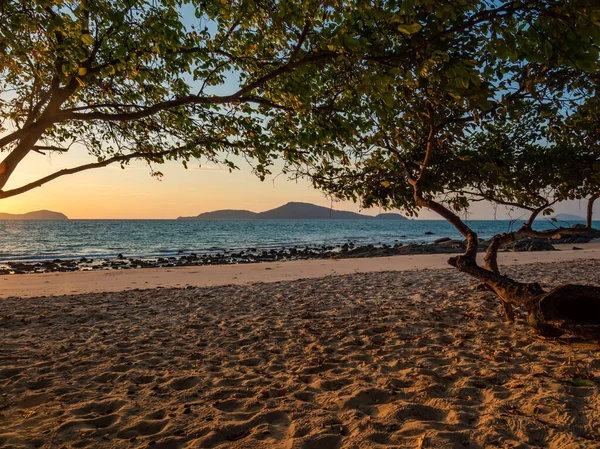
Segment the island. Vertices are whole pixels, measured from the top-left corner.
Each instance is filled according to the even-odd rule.
[[[178,217],[179,220],[245,220],[262,219],[285,220],[371,220],[377,219],[382,220],[407,220],[407,218],[399,214],[393,213],[385,213],[374,216],[357,213],[349,211],[342,211],[316,205],[310,203],[296,202],[289,202],[289,203],[273,209],[258,213],[246,210],[220,210],[203,213],[193,217]]]
[[[550,218],[559,221],[580,221],[585,222],[586,220],[585,218],[580,216],[566,213],[560,213]]]
[[[68,220],[68,217],[62,213],[46,210],[40,210],[21,214],[0,213],[0,220]]]
[[[377,215],[374,218],[378,220],[408,220],[408,218],[396,213],[381,213]]]

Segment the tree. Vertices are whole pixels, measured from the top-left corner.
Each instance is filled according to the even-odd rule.
[[[598,197],[598,44],[600,40],[598,10],[591,0],[538,0],[518,1],[464,0],[453,2],[434,0],[406,1],[329,0],[315,1],[123,0],[111,1],[17,0],[0,3],[0,152],[6,154],[0,163],[0,199],[18,195],[64,175],[137,159],[158,164],[170,159],[204,158],[236,166],[227,155],[236,154],[253,159],[257,173],[263,178],[276,157],[302,167],[319,187],[338,196],[405,210],[411,214],[426,206],[451,222],[467,238],[466,254],[450,259],[451,264],[485,282],[502,300],[511,318],[513,303],[527,306],[532,325],[548,335],[571,329],[583,335],[598,335],[598,289],[591,304],[573,288],[546,295],[538,284],[522,284],[500,274],[495,258],[500,245],[523,235],[550,236],[532,229],[533,218],[548,210],[555,201],[591,195],[590,204]],[[522,229],[493,239],[483,268],[476,263],[477,236],[456,213],[481,199],[523,208],[532,214]],[[7,183],[23,159],[37,152],[67,151],[80,143],[98,161],[54,173],[26,185],[8,188]],[[560,323],[551,315],[575,309],[593,310],[592,324],[583,324],[567,313]],[[568,174],[550,170],[558,166],[570,168]],[[557,229],[554,233],[576,233],[574,229]]]
[[[181,160],[185,166],[190,159],[219,162],[235,169],[236,155],[250,159],[258,175],[264,178],[272,161],[278,158],[292,159],[301,155],[288,148],[281,153],[274,151],[266,119],[275,110],[288,115],[301,115],[315,108],[323,113],[335,110],[335,102],[313,101],[321,72],[343,78],[352,64],[410,62],[419,51],[460,29],[464,30],[497,16],[509,15],[523,7],[494,6],[471,0],[454,3],[423,1],[423,10],[438,9],[441,18],[421,26],[412,8],[398,8],[393,1],[376,7],[368,0],[282,0],[278,1],[162,0],[73,1],[57,0],[14,0],[0,2],[0,199],[22,194],[60,177],[113,164],[124,165],[135,159],[146,161],[155,175],[161,175],[153,167],[168,160]],[[91,154],[90,163],[55,172],[23,185],[13,185],[11,179],[23,160],[50,152],[81,151]]]
[[[426,207],[450,222],[466,239],[465,254],[451,258],[448,263],[478,279],[499,296],[509,320],[514,319],[513,305],[527,309],[529,323],[543,335],[554,336],[569,332],[596,339],[600,338],[600,287],[564,286],[547,293],[538,283],[522,283],[501,273],[496,259],[500,247],[522,237],[549,238],[590,232],[593,203],[600,195],[600,152],[598,146],[598,49],[600,42],[600,12],[593,1],[568,2],[536,1],[487,4],[479,1],[456,11],[451,24],[443,23],[447,16],[436,14],[435,2],[423,2],[417,8],[413,42],[433,28],[451,30],[441,39],[431,39],[410,61],[376,60],[354,65],[343,81],[325,73],[320,84],[328,87],[314,94],[321,102],[334,97],[337,111],[316,112],[294,117],[274,113],[270,126],[284,137],[280,140],[302,154],[288,169],[311,179],[315,186],[339,198],[360,201],[365,208],[374,205],[398,208],[412,215]],[[459,216],[473,201],[484,201],[525,210],[530,215],[518,230],[493,237],[487,248],[483,267],[477,262],[478,236]],[[589,198],[587,226],[583,229],[567,228],[539,231],[533,228],[536,217],[551,212],[553,205],[564,199]],[[485,6],[499,12],[474,23],[472,19]],[[468,27],[455,26],[462,21],[473,24]],[[403,41],[393,41],[388,44],[397,48]]]
[[[312,95],[321,89],[338,88],[338,80],[351,75],[352,67],[379,64],[401,65],[423,57],[419,54],[460,32],[467,36],[469,28],[517,13],[529,6],[510,3],[498,6],[491,2],[468,0],[452,3],[429,0],[416,3],[376,2],[361,0],[282,0],[278,1],[162,0],[73,1],[61,0],[13,0],[0,3],[0,149],[0,199],[18,195],[63,176],[116,163],[123,165],[136,158],[156,165],[168,160],[181,160],[184,165],[193,158],[225,163],[232,169],[236,165],[230,155],[240,155],[251,160],[258,175],[264,178],[273,159],[283,157],[289,161],[302,154],[287,148],[281,153],[273,150],[273,138],[267,118],[277,111],[286,117],[307,115],[313,110],[323,114],[336,111],[335,97],[328,102]],[[38,153],[86,150],[96,161],[53,173],[25,185],[12,187],[8,183],[21,161]],[[330,79],[319,87],[316,83],[323,81],[323,74]],[[380,83],[388,82],[382,77],[375,78]]]
[[[293,2],[196,0],[190,1],[111,0],[89,1],[47,0],[13,0],[0,2],[0,152],[4,153],[0,166],[0,199],[21,194],[59,177],[116,163],[123,165],[134,159],[160,164],[167,160],[181,160],[184,164],[192,158],[223,162],[233,169],[235,165],[229,155],[241,155],[253,160],[259,173],[267,162],[261,109],[282,108],[281,100],[301,102],[296,92],[309,87],[300,83],[291,89],[289,79],[283,91],[269,86],[270,81],[334,61],[340,55],[324,45],[338,32],[335,28],[323,26],[330,4],[322,1]],[[97,159],[91,163],[56,172],[25,185],[9,188],[7,184],[22,160],[37,153],[63,152],[79,148]]]

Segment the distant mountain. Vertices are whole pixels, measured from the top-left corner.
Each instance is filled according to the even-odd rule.
[[[587,220],[583,217],[571,214],[563,213],[559,213],[552,217],[553,218],[559,221],[585,221]]]
[[[257,218],[257,213],[245,210],[217,210],[219,211],[206,212],[194,217],[180,217],[177,219],[196,219],[219,220],[230,220],[228,219],[239,220],[253,219]]]
[[[238,220],[255,219],[314,220],[324,220],[331,219],[335,220],[354,219],[373,219],[377,217],[346,211],[340,211],[308,203],[296,202],[291,202],[279,207],[263,212],[257,213],[245,210],[220,210],[211,212],[203,213],[195,217],[180,217],[177,219],[209,219],[213,220],[226,219]],[[391,219],[406,220],[406,218],[398,214],[380,214],[378,217],[386,220]]]
[[[346,211],[338,211],[330,208],[314,205],[309,203],[291,202],[274,209],[259,213],[257,218],[264,219],[307,219],[311,220],[330,219],[363,219],[368,217],[357,213]]]
[[[68,220],[68,217],[62,213],[45,210],[41,210],[22,214],[18,214],[0,213],[0,220]]]
[[[377,215],[373,218],[380,220],[408,220],[408,219],[400,214],[394,213],[382,213]]]

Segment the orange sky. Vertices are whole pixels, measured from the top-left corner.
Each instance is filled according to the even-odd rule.
[[[111,166],[63,177],[23,194],[0,201],[0,212],[21,213],[34,210],[45,209],[63,212],[70,218],[172,218],[195,215],[208,211],[227,208],[260,211],[279,206],[289,201],[304,201],[326,206],[331,202],[306,182],[293,182],[282,176],[262,182],[246,168],[230,173],[225,169],[213,166],[199,168],[197,164],[190,163],[187,171],[180,163],[172,162],[155,167],[164,173],[161,180],[151,177],[149,169],[142,162],[138,162],[123,170],[118,166]],[[32,153],[17,170],[7,186],[7,190],[21,185],[63,168],[89,162],[88,158],[81,154],[43,156]],[[336,209],[359,210],[357,204],[334,204]]]
[[[43,209],[61,212],[72,218],[175,218],[179,216],[192,216],[203,212],[221,209],[245,209],[259,212],[273,208],[291,201],[302,201],[329,207],[332,203],[320,192],[315,190],[305,181],[289,181],[284,175],[262,182],[252,174],[248,168],[230,173],[226,170],[215,167],[198,168],[198,164],[189,164],[190,169],[186,170],[180,163],[172,162],[158,167],[165,175],[160,181],[150,176],[148,168],[139,162],[124,170],[117,166],[111,166],[60,178],[30,192],[0,201],[0,212],[21,213]],[[16,171],[6,188],[14,188],[60,169],[90,162],[89,157],[82,152],[74,152],[70,154],[45,156],[34,153],[29,155]],[[479,203],[472,211],[471,219],[494,219],[493,208]],[[585,215],[585,203],[573,203],[558,208],[559,211],[581,215]],[[361,211],[355,203],[333,203],[334,209]],[[437,219],[437,215],[424,210],[418,218],[427,219]],[[362,212],[374,215],[381,211],[376,209]],[[499,211],[498,218],[506,218],[504,211]]]

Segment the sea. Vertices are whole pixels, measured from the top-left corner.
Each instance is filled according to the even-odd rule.
[[[358,245],[387,245],[431,242],[441,237],[462,238],[448,222],[440,220],[372,220],[118,220],[0,221],[0,262],[52,259],[96,258],[113,258],[119,256],[148,259],[189,254],[230,253],[246,250],[259,251],[272,249],[335,246],[351,243]],[[509,231],[521,225],[523,221],[493,220],[472,220],[466,222],[485,240],[498,233]],[[553,222],[545,220],[536,222],[536,229],[548,229],[559,226],[569,226],[577,222]],[[595,221],[595,227],[600,226],[600,221]]]

